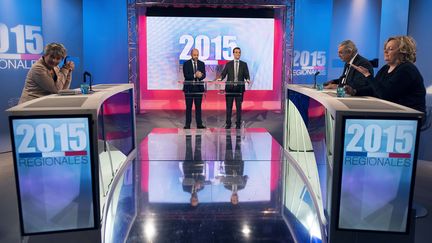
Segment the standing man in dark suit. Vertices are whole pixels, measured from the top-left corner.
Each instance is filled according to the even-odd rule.
[[[241,48],[237,47],[233,49],[234,59],[226,64],[222,72],[221,77],[219,81],[223,80],[228,75],[225,87],[226,107],[226,121],[225,128],[230,130],[231,126],[231,122],[232,108],[233,102],[235,99],[236,109],[236,129],[240,129],[241,123],[241,118],[243,95],[245,91],[245,83],[249,83],[250,77],[248,68],[247,63],[239,60],[241,55]]]
[[[183,64],[183,73],[185,80],[183,87],[183,90],[185,94],[186,112],[186,119],[184,129],[190,129],[190,126],[192,118],[192,106],[195,102],[195,117],[198,130],[206,128],[203,124],[201,115],[202,113],[201,107],[203,94],[205,91],[204,83],[202,81],[206,76],[205,65],[203,61],[198,60],[199,55],[199,51],[196,49],[192,49],[191,54],[191,59],[187,61]]]
[[[351,63],[357,66],[361,66],[365,68],[373,75],[373,68],[370,62],[362,56],[358,54],[358,50],[355,44],[350,40],[345,40],[340,43],[338,49],[338,55],[341,60],[345,63],[344,69],[341,76],[337,79],[332,80],[326,83],[325,84],[325,88],[334,89],[339,85],[343,86],[348,85],[356,89],[360,89],[364,87],[368,87],[369,83],[368,79],[364,77],[364,75],[351,67]]]

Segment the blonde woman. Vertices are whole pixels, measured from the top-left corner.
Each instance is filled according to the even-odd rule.
[[[416,44],[413,38],[408,36],[397,36],[389,38],[385,43],[384,48],[384,59],[386,63],[378,72],[374,78],[366,68],[354,65],[350,65],[369,79],[369,86],[362,89],[354,89],[349,86],[345,87],[347,94],[361,96],[366,95],[373,96],[396,103],[424,112],[425,110],[425,98],[426,92],[422,76],[415,65],[416,57]]]

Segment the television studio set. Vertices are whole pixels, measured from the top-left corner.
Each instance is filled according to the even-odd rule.
[[[0,243],[83,242],[100,243],[137,242],[213,242],[368,243],[431,243],[432,213],[432,76],[430,16],[432,0],[68,0],[0,0],[0,79],[3,83],[0,99]]]

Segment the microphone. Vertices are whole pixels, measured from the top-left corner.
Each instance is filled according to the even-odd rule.
[[[315,89],[316,87],[316,79],[317,75],[321,74],[320,73],[318,70],[314,75],[314,84],[313,88]]]

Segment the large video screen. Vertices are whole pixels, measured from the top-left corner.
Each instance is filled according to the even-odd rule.
[[[139,95],[140,110],[185,110],[185,98],[182,90],[184,78],[182,71],[184,63],[191,58],[190,53],[193,48],[197,48],[200,54],[199,59],[206,64],[206,91],[203,97],[202,110],[225,110],[224,84],[219,82],[211,82],[219,78],[225,65],[234,58],[232,52],[235,47],[241,47],[241,59],[248,64],[251,82],[246,85],[242,108],[244,110],[280,110],[281,106],[283,58],[283,39],[284,27],[282,17],[270,9],[261,9],[253,10],[249,9],[189,8],[163,8],[151,7],[141,13],[138,17],[138,23]]]
[[[58,116],[56,117],[10,117],[10,122],[13,146],[13,151],[21,221],[21,228],[24,235],[62,231],[95,228],[97,224],[94,208],[95,199],[92,174],[90,116]]]
[[[206,80],[214,80],[219,76],[226,62],[233,59],[233,50],[236,46],[241,48],[241,60],[247,62],[250,74],[250,78],[253,83],[249,88],[253,90],[273,90],[274,25],[274,19],[268,18],[225,18],[203,17],[156,17],[149,16],[146,18],[147,40],[147,90],[179,90],[183,87],[179,85],[178,81],[184,80],[182,69],[183,63],[191,58],[190,53],[193,47],[199,50],[199,59],[206,64]],[[215,89],[214,86],[209,85],[208,89]]]
[[[396,232],[406,232],[409,218],[410,208],[409,204],[412,193],[412,177],[415,166],[416,137],[418,124],[418,120],[378,119],[345,119],[342,170],[342,175],[340,189],[340,202],[338,229]]]

